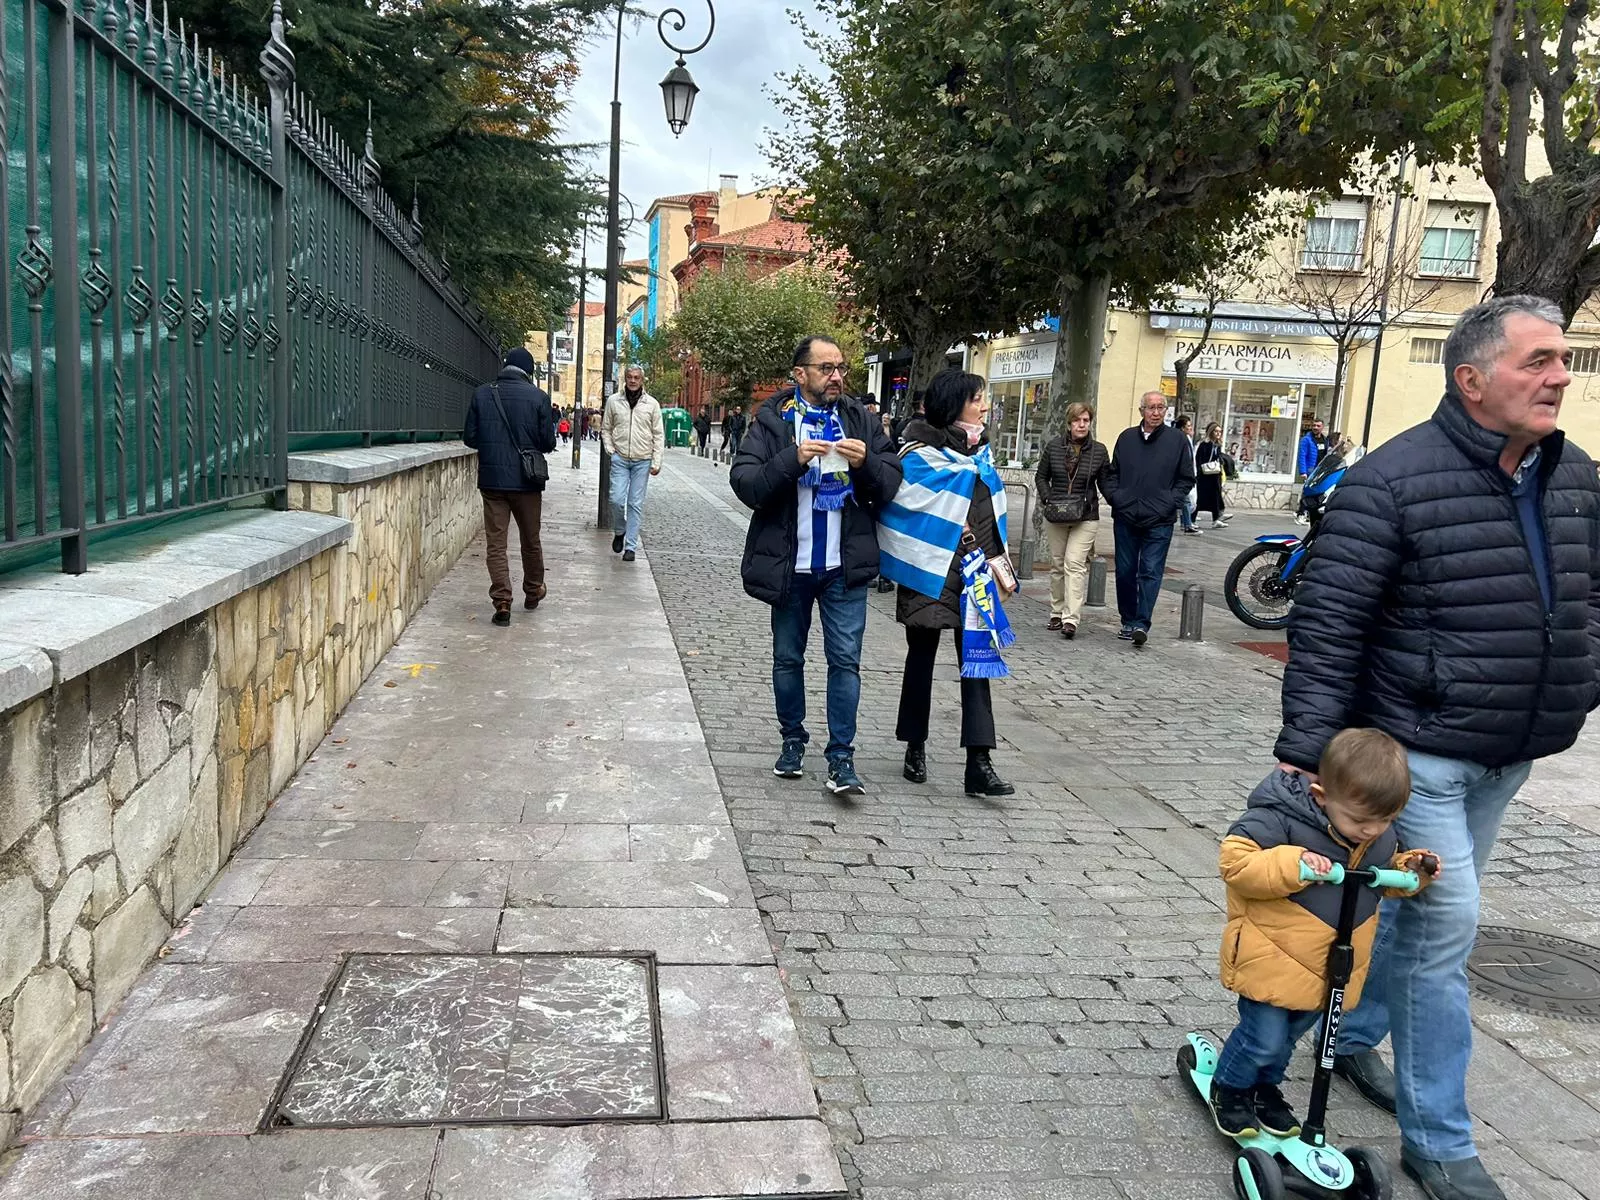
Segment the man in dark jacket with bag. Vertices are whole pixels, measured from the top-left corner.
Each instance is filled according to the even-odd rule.
[[[483,499],[487,565],[491,577],[492,624],[509,626],[513,593],[507,554],[507,537],[510,521],[515,519],[520,539],[525,609],[534,610],[547,593],[540,529],[544,480],[532,478],[523,460],[535,451],[545,455],[556,450],[555,417],[548,395],[530,381],[535,361],[523,346],[508,350],[495,382],[477,387],[466,418],[462,441],[478,451],[478,486]]]
[[[1142,647],[1147,640],[1173,534],[1173,524],[1197,478],[1191,444],[1181,431],[1164,423],[1167,399],[1160,391],[1150,391],[1141,398],[1141,423],[1119,435],[1102,491],[1113,508],[1117,599],[1122,626],[1117,637]]]
[[[1324,745],[1345,725],[1376,726],[1406,746],[1413,791],[1396,825],[1406,844],[1428,846],[1454,866],[1414,902],[1384,907],[1366,994],[1341,1027],[1335,1068],[1376,1104],[1399,1113],[1403,1166],[1435,1200],[1501,1200],[1503,1194],[1476,1157],[1465,1090],[1472,1035],[1465,968],[1476,934],[1480,883],[1504,812],[1536,760],[1571,747],[1600,696],[1600,489],[1594,461],[1556,428],[1571,360],[1559,308],[1539,298],[1512,295],[1481,304],[1463,313],[1445,343],[1446,392],[1432,419],[1397,436],[1351,468],[1332,498],[1292,612],[1277,755],[1283,770],[1313,774]],[[1373,1049],[1387,1033],[1393,1038],[1393,1077]]]
[[[876,513],[892,499],[902,479],[901,465],[879,421],[843,391],[845,363],[840,347],[823,336],[803,339],[794,353],[794,391],[778,393],[757,410],[729,474],[733,491],[753,510],[741,570],[746,593],[772,606],[774,698],[784,746],[773,773],[781,778],[802,778],[806,743],[804,660],[814,605],[820,613],[827,664],[828,789],[838,795],[855,795],[865,791],[853,763],[868,585],[879,573]]]

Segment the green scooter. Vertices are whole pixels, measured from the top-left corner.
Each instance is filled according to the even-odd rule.
[[[1393,1185],[1387,1161],[1378,1151],[1357,1147],[1344,1152],[1326,1142],[1324,1122],[1332,1075],[1336,1037],[1344,1012],[1344,993],[1353,971],[1353,926],[1359,892],[1345,886],[1335,938],[1328,957],[1328,988],[1319,1029],[1318,1050],[1308,1110],[1299,1135],[1285,1138],[1264,1133],[1235,1139],[1241,1150],[1233,1165],[1232,1179],[1238,1200],[1283,1200],[1289,1192],[1319,1200],[1389,1200]],[[1299,875],[1303,881],[1343,886],[1348,883],[1413,893],[1422,885],[1416,872],[1376,868],[1349,868],[1334,863],[1330,872],[1320,875],[1302,862]],[[1220,1051],[1206,1036],[1191,1032],[1177,1054],[1177,1066],[1209,1108],[1212,1079]],[[1420,864],[1430,876],[1437,870],[1437,860],[1428,855]]]

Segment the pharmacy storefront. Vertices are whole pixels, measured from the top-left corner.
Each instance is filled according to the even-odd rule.
[[[1315,419],[1332,424],[1336,357],[1332,344],[1273,335],[1212,334],[1189,366],[1190,396],[1184,407],[1194,418],[1198,438],[1214,422],[1223,428],[1223,445],[1240,470],[1235,503],[1276,507],[1293,493],[1298,442]],[[1169,333],[1163,348],[1164,391],[1176,393],[1174,362],[1196,350],[1197,333]]]
[[[1034,340],[1010,339],[998,341],[991,346],[983,371],[987,381],[987,393],[991,403],[990,436],[997,462],[1003,466],[1033,466],[1048,438],[1044,423],[1051,375],[1054,367],[1056,336],[1053,332]]]

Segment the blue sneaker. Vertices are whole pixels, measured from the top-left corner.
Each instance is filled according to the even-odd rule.
[[[1143,647],[1148,639],[1148,631],[1142,628],[1134,628],[1131,632],[1130,639],[1136,647]]]
[[[784,740],[782,752],[773,769],[774,775],[780,778],[789,779],[803,778],[803,763],[806,743],[801,738],[789,738]]]
[[[829,791],[836,795],[864,795],[865,789],[853,766],[853,757],[846,755],[842,755],[830,761],[830,767],[826,785]]]
[[[1134,636],[1134,627],[1127,625],[1122,626],[1117,635],[1118,639],[1126,641],[1132,640]]]

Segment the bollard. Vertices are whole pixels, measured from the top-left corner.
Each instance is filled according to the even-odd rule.
[[[1180,640],[1203,641],[1203,616],[1205,600],[1205,588],[1198,584],[1190,584],[1183,590],[1179,636]]]
[[[1106,560],[1100,556],[1095,556],[1090,559],[1086,603],[1090,607],[1106,607],[1107,568]]]

